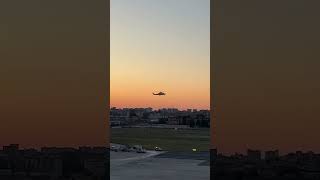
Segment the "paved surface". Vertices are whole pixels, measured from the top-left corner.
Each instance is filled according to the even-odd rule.
[[[163,153],[156,156],[158,158],[167,158],[182,159],[186,159],[203,160],[210,160],[210,153],[208,152],[165,152],[167,153]]]
[[[203,165],[207,160],[207,153],[187,153],[169,152],[171,153],[163,152],[150,151],[141,154],[132,152],[110,152],[110,163],[111,165],[110,170],[110,174],[111,180],[181,180],[209,180],[209,173],[210,167],[207,165]]]

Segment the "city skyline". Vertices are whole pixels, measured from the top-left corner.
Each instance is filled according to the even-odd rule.
[[[198,108],[200,109],[195,108],[191,108],[181,109],[174,107],[169,107],[155,108],[143,106],[139,107],[128,107],[126,106],[122,107],[110,106],[111,110],[112,108],[123,109],[133,109],[137,108],[138,109],[140,108],[145,109],[152,108],[154,110],[169,109],[175,109],[183,111],[184,110],[206,110],[210,111],[210,109],[204,109]]]

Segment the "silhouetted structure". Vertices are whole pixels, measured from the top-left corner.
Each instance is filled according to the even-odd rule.
[[[157,110],[153,110],[152,108],[126,108],[120,109],[113,107],[110,111],[110,126],[121,126],[144,125],[159,125],[163,124],[168,125],[185,127],[192,128],[200,127],[209,128],[210,126],[210,110],[199,110],[193,109],[183,110],[179,110],[175,108],[165,108]]]
[[[13,144],[8,146],[4,146],[2,151],[0,151],[0,179],[3,180],[43,180],[104,180],[109,179],[109,149],[105,147],[79,147],[79,149],[71,148],[43,147],[40,151],[35,149],[19,149],[19,145]]]
[[[296,153],[291,153],[281,156],[279,154],[279,150],[271,151],[266,151],[264,154],[264,158],[262,158],[262,153],[258,150],[248,150],[247,155],[237,154],[226,156],[221,154],[217,154],[217,150],[212,148],[211,153],[211,179],[218,180],[316,180],[320,179],[320,154],[316,154],[310,151],[306,152],[297,151]]]

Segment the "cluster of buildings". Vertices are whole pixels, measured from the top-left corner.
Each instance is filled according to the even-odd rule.
[[[217,154],[217,150],[214,148],[211,152],[211,174],[214,179],[219,180],[270,180],[312,180],[316,180],[320,179],[320,154],[316,154],[310,151],[306,152],[298,151],[294,153],[290,153],[285,155],[279,155],[279,150],[271,151],[266,151],[263,153],[258,150],[247,150],[247,155],[239,154],[235,154],[227,156],[221,154]]]
[[[42,180],[102,180],[109,176],[109,150],[105,147],[90,147],[68,148],[46,147],[41,148],[41,150],[31,149],[19,149],[19,144],[12,144],[8,146],[3,146],[3,148],[0,152],[0,179],[3,180]]]
[[[127,108],[119,109],[115,107],[110,109],[110,126],[120,126],[143,125],[161,124],[166,125],[178,125],[188,127],[203,127],[210,128],[210,110],[201,110],[193,109],[181,110],[174,108],[165,108],[157,110],[153,110],[152,108]]]

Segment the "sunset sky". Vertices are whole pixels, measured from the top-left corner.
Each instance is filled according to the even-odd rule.
[[[155,108],[168,107],[173,107],[181,109],[193,108],[202,109],[209,109],[210,101],[210,26],[210,15],[209,0],[131,0],[111,0],[111,65],[111,106],[122,107],[151,107]],[[153,96],[151,92],[163,91],[168,94],[165,96]]]

